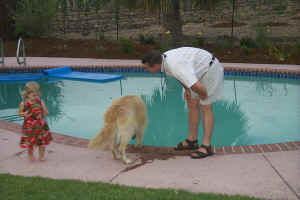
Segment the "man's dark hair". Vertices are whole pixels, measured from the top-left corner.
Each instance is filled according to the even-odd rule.
[[[155,50],[152,51],[144,55],[143,59],[142,57],[142,62],[143,64],[147,64],[151,67],[156,64],[160,64],[162,63],[162,59],[161,54],[159,51]]]

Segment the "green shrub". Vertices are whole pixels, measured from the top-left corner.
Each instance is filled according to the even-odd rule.
[[[217,39],[215,43],[215,45],[219,46],[217,47],[221,49],[226,49],[234,47],[233,46],[233,39],[231,37],[227,36],[223,35],[225,36],[222,36],[218,38]]]
[[[192,46],[197,47],[203,47],[205,43],[205,38],[200,36],[196,37],[197,38],[193,41],[192,42]]]
[[[268,44],[267,31],[266,31],[264,26],[262,25],[257,25],[256,28],[256,37],[255,41],[258,47],[264,48],[268,46]]]
[[[244,45],[243,45],[240,47],[244,55],[249,55],[250,53],[250,48]]]
[[[103,30],[99,31],[96,31],[96,40],[105,40],[105,35]]]
[[[168,45],[164,44],[160,44],[159,47],[159,51],[161,52],[165,52],[171,49],[172,48]]]
[[[53,30],[52,22],[53,22],[56,12],[56,1],[50,0],[25,0],[17,2],[16,9],[12,11],[15,21],[15,36],[21,35],[24,37],[29,37],[40,36],[48,34]]]
[[[286,10],[288,6],[288,2],[285,0],[278,0],[280,1],[276,2],[278,4],[275,4],[274,10],[277,11],[278,16],[279,15],[283,14]]]
[[[131,53],[132,52],[134,47],[132,41],[128,40],[130,39],[122,38],[122,36],[119,40],[120,48],[121,52],[127,53]]]
[[[296,42],[295,47],[299,53],[300,51],[300,39],[297,39]]]
[[[264,0],[262,3],[265,5],[271,5],[277,2],[275,1],[277,0]]]
[[[296,42],[295,47],[300,50],[300,39],[297,39]]]
[[[284,46],[268,44],[268,54],[273,57],[280,61],[285,61],[291,54],[286,47],[287,46]]]
[[[300,54],[300,39],[297,39],[295,44],[293,48],[293,54],[297,55]]]
[[[139,37],[139,43],[143,45],[155,44],[155,40],[154,40],[153,36],[145,36],[142,34],[140,34]]]
[[[245,37],[241,38],[240,42],[240,46],[242,47],[244,46],[248,48],[255,48],[257,47],[256,43],[252,38],[248,37]]]

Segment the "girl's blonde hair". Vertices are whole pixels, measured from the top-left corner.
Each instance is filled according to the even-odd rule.
[[[40,95],[40,87],[38,83],[33,81],[31,82],[29,82],[26,84],[22,93],[22,97],[25,99],[27,98],[30,93],[34,93],[38,95],[39,97]]]

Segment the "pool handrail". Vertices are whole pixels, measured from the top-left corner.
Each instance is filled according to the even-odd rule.
[[[1,63],[3,67],[4,65],[4,60],[5,62],[4,55],[4,43],[2,38],[0,38],[0,65]]]
[[[25,47],[23,39],[20,37],[18,41],[17,50],[16,55],[17,61],[19,65],[24,64],[25,67],[26,65],[26,58]],[[22,48],[23,61],[20,60],[20,48]],[[22,43],[22,47],[21,45]]]

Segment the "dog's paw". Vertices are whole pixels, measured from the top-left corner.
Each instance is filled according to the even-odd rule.
[[[122,157],[119,153],[115,152],[113,152],[113,156],[115,160],[120,160]]]
[[[122,159],[125,164],[131,164],[132,162],[133,161],[127,158],[123,159],[125,158]]]

